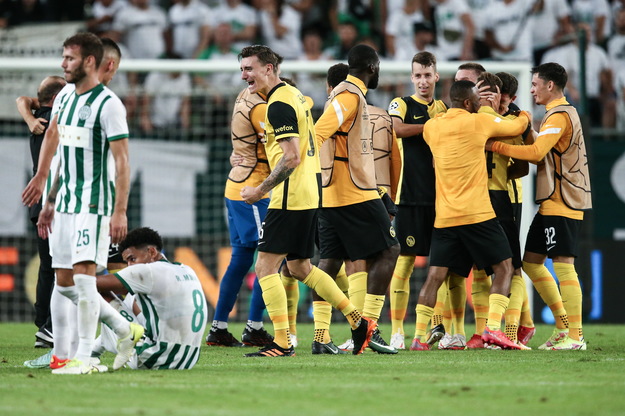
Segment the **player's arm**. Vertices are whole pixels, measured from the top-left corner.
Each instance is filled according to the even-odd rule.
[[[52,231],[52,223],[54,216],[55,209],[54,208],[58,192],[60,188],[60,177],[59,173],[60,169],[60,164],[55,173],[55,177],[49,191],[46,201],[41,210],[38,217],[37,226],[38,234],[42,239],[46,239]]]
[[[358,110],[358,106],[360,105],[358,97],[354,94],[347,92],[342,92],[335,97],[326,108],[315,124],[316,142],[319,147],[326,140],[334,135],[339,130],[346,120],[352,119]]]
[[[526,176],[529,172],[529,165],[528,161],[517,159],[512,159],[511,162],[512,162],[508,167],[507,172],[508,180],[520,178]]]
[[[32,111],[41,107],[40,106],[38,99],[34,97],[21,96],[16,99],[17,110],[28,126],[30,132],[36,135],[42,134],[45,130],[45,124],[49,122],[44,118],[35,118]]]
[[[38,202],[41,198],[46,181],[48,177],[52,160],[59,144],[59,137],[57,123],[57,116],[55,115],[50,122],[50,126],[45,133],[40,152],[37,171],[33,178],[31,179],[22,193],[22,201],[24,205],[31,206]]]
[[[116,294],[123,295],[127,294],[128,292],[127,288],[125,287],[119,279],[116,274],[104,274],[96,277],[96,283],[98,292],[105,296],[112,292]]]
[[[125,238],[127,231],[127,209],[130,184],[130,166],[128,152],[128,138],[112,141],[109,143],[112,154],[114,158],[116,171],[115,186],[115,203],[110,223],[110,230],[111,240],[113,244],[117,244]]]
[[[401,177],[402,163],[400,152],[395,132],[393,131],[390,160],[390,186],[391,184],[390,196],[393,201],[395,201],[397,191],[400,178]]]
[[[534,163],[540,162],[545,156],[558,142],[566,130],[567,123],[564,115],[560,114],[555,114],[549,117],[548,122],[544,123],[539,133],[535,142],[531,145],[511,145],[496,141],[487,141],[487,149],[498,153],[518,159],[525,160]]]
[[[387,111],[392,118],[393,126],[396,136],[396,137],[403,138],[415,136],[423,133],[423,124],[413,124],[404,122],[406,119],[407,107],[405,102],[401,98],[397,97],[391,101]]]

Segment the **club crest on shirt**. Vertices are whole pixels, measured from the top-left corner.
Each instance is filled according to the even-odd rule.
[[[396,235],[396,234],[395,230],[393,226],[391,226],[389,230],[390,236],[394,238]]]
[[[79,118],[80,120],[84,120],[88,119],[91,114],[91,108],[92,107],[84,105],[86,106],[81,107],[78,113]]]

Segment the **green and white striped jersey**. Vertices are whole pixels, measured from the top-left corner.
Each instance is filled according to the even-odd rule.
[[[136,295],[136,300],[142,311],[146,322],[145,341],[142,345],[137,345],[136,350],[139,362],[139,368],[158,369],[188,369],[194,366],[198,359],[208,316],[208,310],[201,284],[194,271],[188,266],[163,260],[152,263],[133,265],[119,271],[115,274],[130,293]]]
[[[109,142],[125,139],[129,137],[125,108],[120,99],[109,89],[100,83],[99,85],[78,96],[74,90],[61,96],[57,113],[53,106],[53,117],[56,113],[59,134],[60,172],[60,187],[55,210],[66,213],[89,213],[110,216],[113,210],[115,198],[115,162],[109,147]]]

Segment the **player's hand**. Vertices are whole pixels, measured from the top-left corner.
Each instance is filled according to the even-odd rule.
[[[127,218],[125,214],[113,212],[110,223],[110,235],[112,244],[119,244],[126,237],[127,231]]]
[[[494,138],[490,138],[486,141],[485,146],[485,151],[491,151],[492,153],[493,149],[492,151],[493,144],[496,140]]]
[[[40,212],[37,223],[37,228],[39,237],[43,239],[47,239],[49,235],[52,231],[52,223],[54,216],[54,205],[51,203],[46,203]]]
[[[29,129],[33,134],[38,135],[43,134],[45,130],[46,126],[44,125],[48,123],[48,122],[49,121],[44,118],[33,118],[28,124]]]
[[[232,153],[230,157],[230,162],[232,167],[234,167],[238,166],[242,163],[244,159],[243,156]]]
[[[24,205],[30,207],[37,203],[41,198],[45,184],[45,178],[38,174],[36,174],[29,182],[26,187],[22,193],[22,201]]]
[[[246,186],[240,191],[241,196],[245,202],[249,204],[253,204],[258,201],[263,197],[263,195],[257,187],[254,187]]]

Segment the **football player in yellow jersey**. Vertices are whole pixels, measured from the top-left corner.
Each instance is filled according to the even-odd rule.
[[[577,273],[573,262],[578,252],[578,238],[585,210],[591,209],[591,193],[586,151],[582,128],[577,111],[565,100],[564,91],[568,78],[565,68],[556,63],[545,63],[533,69],[531,93],[536,104],[545,105],[547,112],[544,117],[535,143],[527,146],[516,146],[494,141],[487,142],[487,149],[499,153],[538,164],[536,183],[536,201],[540,206],[528,232],[523,260],[523,268],[530,278],[543,300],[550,308],[556,320],[556,327],[550,338],[538,349],[573,350],[586,350],[582,329],[582,294]],[[547,257],[552,258],[555,272],[560,283],[560,292],[553,277],[544,264]]]
[[[508,168],[508,191],[512,206],[512,210],[515,224],[518,232],[520,231],[522,212],[522,184],[521,178],[529,173],[529,163],[524,163],[517,165],[513,164],[519,159],[510,159],[513,161]],[[505,316],[506,325],[510,319],[507,317],[514,314],[513,319],[519,318],[519,324],[516,339],[522,344],[527,345],[536,331],[532,317],[526,284],[523,278],[523,285],[518,287],[523,289],[523,297],[520,312],[520,317],[518,317],[518,311],[509,306]],[[507,118],[516,118],[516,112],[520,109],[514,104],[518,87],[518,81],[512,74],[505,72],[498,72],[497,75],[502,82],[502,86],[500,90],[500,95],[499,114]],[[528,135],[522,137],[524,144],[533,144],[536,133],[534,129],[530,129]]]
[[[267,97],[267,112],[265,122],[265,149],[272,173],[257,186],[246,186],[241,189],[241,198],[251,205],[271,191],[269,207],[259,235],[258,255],[255,267],[268,313],[274,325],[274,342],[255,353],[247,354],[248,357],[270,357],[291,356],[295,354],[290,340],[286,293],[278,271],[285,257],[291,275],[310,287],[345,315],[352,328],[352,337],[355,343],[354,354],[360,354],[367,346],[377,324],[361,315],[338,287],[332,278],[311,264],[310,259],[314,253],[314,240],[317,224],[317,210],[320,205],[320,165],[315,138],[315,131],[310,109],[304,96],[295,88],[281,81],[279,77],[279,66],[283,58],[264,45],[244,47],[240,54],[241,77],[248,85],[249,93],[261,93]]]
[[[511,342],[500,329],[502,316],[509,302],[508,296],[512,274],[511,253],[505,234],[496,219],[492,206],[484,201],[488,201],[488,176],[484,168],[486,161],[484,145],[489,137],[511,136],[521,134],[527,127],[530,120],[527,113],[523,113],[515,120],[507,120],[487,114],[476,114],[480,106],[478,90],[474,83],[467,81],[456,81],[449,92],[453,107],[446,112],[428,121],[424,127],[423,137],[433,153],[435,171],[436,193],[436,216],[432,238],[428,276],[421,290],[417,307],[417,336],[413,343],[417,350],[430,350],[430,345],[425,342],[426,328],[432,316],[438,290],[446,278],[450,269],[458,270],[460,275],[467,276],[474,262],[480,268],[491,266],[495,273],[489,301],[489,320],[482,336],[484,342],[504,348],[519,349],[517,345]]]
[[[411,61],[411,80],[414,86],[414,94],[407,97],[397,97],[390,102],[388,111],[393,120],[393,126],[399,141],[403,165],[399,188],[395,201],[399,207],[395,222],[401,249],[391,282],[390,300],[392,327],[391,345],[399,349],[405,349],[403,324],[409,299],[410,281],[416,256],[429,256],[431,238],[434,222],[435,183],[432,154],[422,135],[424,124],[432,117],[447,110],[447,106],[441,100],[434,100],[435,87],[439,80],[436,57],[431,52],[418,52]],[[444,334],[444,329],[439,326],[439,337]]]
[[[517,343],[517,335],[521,308],[525,292],[525,286],[521,271],[521,260],[519,234],[514,218],[511,201],[509,197],[507,184],[508,178],[527,174],[528,169],[527,162],[519,160],[511,165],[511,158],[490,152],[486,152],[486,167],[488,174],[488,184],[490,200],[498,220],[506,235],[512,252],[512,263],[514,270],[511,285],[510,303],[506,313],[506,322],[505,333],[510,340]],[[488,87],[492,93],[499,94],[503,85],[500,77],[488,72],[484,72],[478,78],[481,87]],[[494,103],[483,98],[480,102],[481,106],[478,112],[499,116],[499,100]],[[474,343],[482,347],[481,334],[476,332],[470,341],[468,347],[472,348]],[[523,140],[521,135],[514,137],[500,139],[506,143],[522,144]],[[485,274],[490,278],[491,271],[487,267]],[[524,344],[520,344],[521,349],[530,349]],[[531,130],[529,126],[523,134],[527,134]],[[511,119],[517,116],[510,116]]]
[[[352,48],[348,54],[349,74],[345,80],[337,85],[330,95],[323,113],[315,125],[317,141],[323,144],[321,149],[323,204],[319,219],[320,258],[325,260],[323,264],[329,274],[335,277],[344,259],[367,261],[359,262],[358,279],[354,279],[354,274],[350,275],[349,285],[364,294],[363,315],[375,322],[379,319],[394,266],[399,251],[399,247],[388,213],[378,194],[375,173],[371,128],[365,95],[368,90],[377,87],[379,76],[379,58],[374,49],[362,43]],[[395,354],[397,350],[388,346],[376,330],[368,346],[380,353]],[[354,353],[357,346],[354,338]]]

